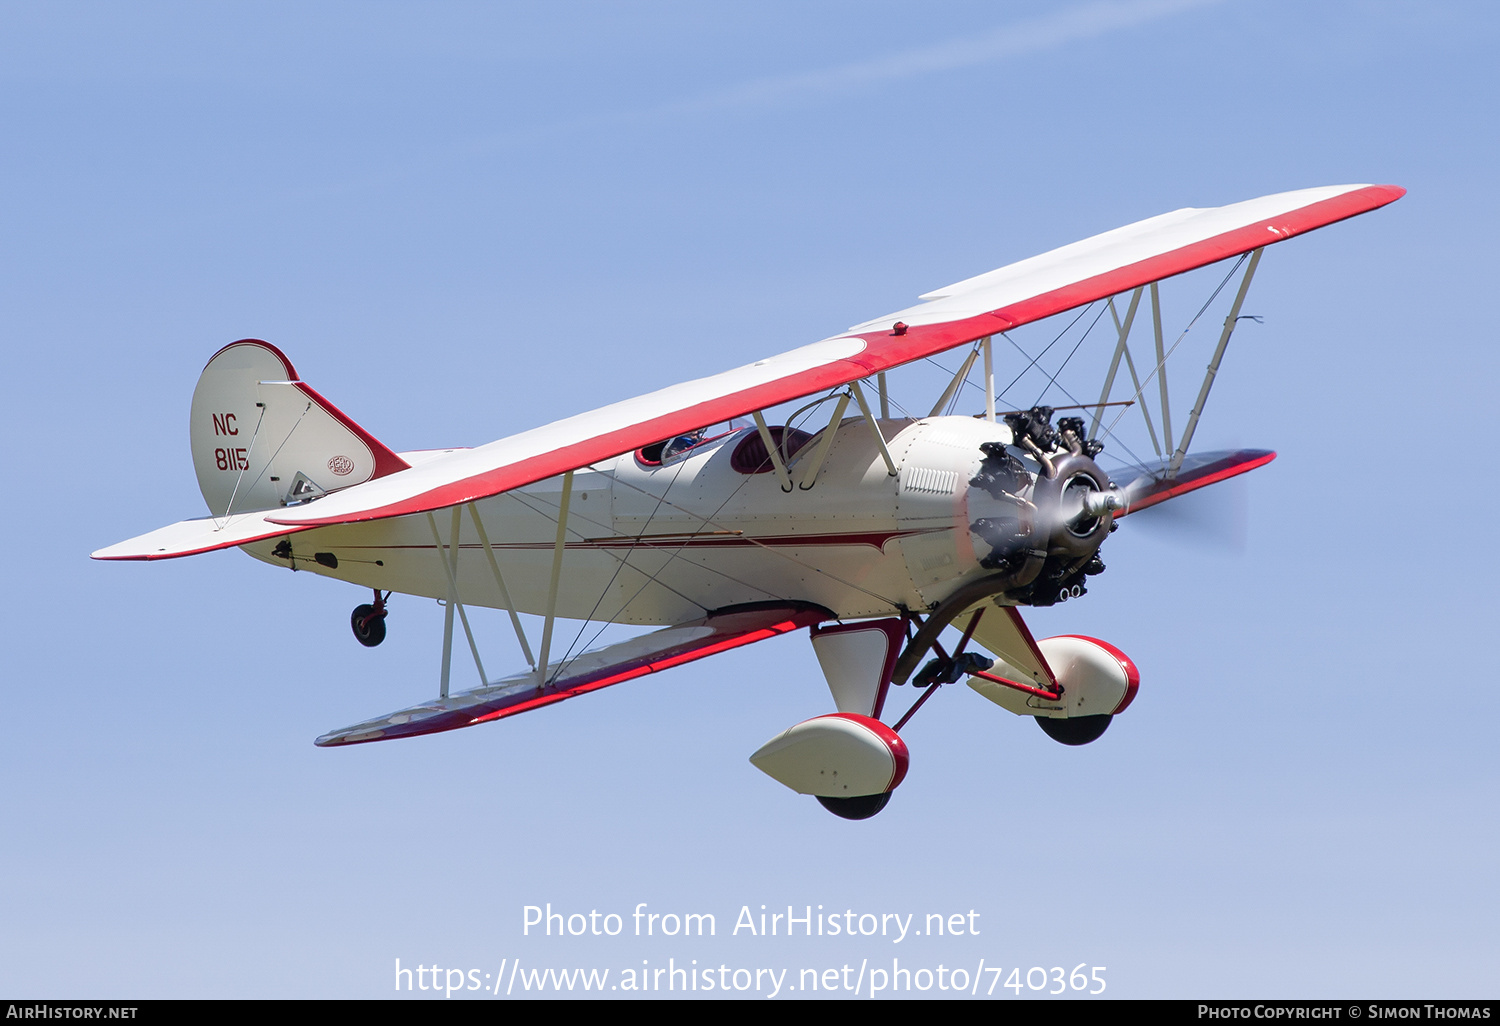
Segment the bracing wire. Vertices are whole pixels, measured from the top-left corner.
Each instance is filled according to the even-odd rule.
[[[1020,381],[1055,344],[1087,313],[1089,307],[1094,304],[1090,304],[1081,309],[1072,321],[1039,353],[1027,365],[996,397],[1003,398],[1016,383]],[[1023,355],[1027,355],[1024,350],[1006,333],[1001,333]]]
[[[1101,304],[1100,310],[1063,362],[1044,387],[1033,405],[1039,405],[1042,399],[1068,364],[1102,317],[1107,308],[1107,304]]]
[[[1157,363],[1150,373],[1145,376],[1132,396],[1132,400],[1139,400],[1146,386],[1159,373],[1181,343],[1240,268],[1250,256],[1243,253],[1229,270],[1216,288],[1200,308],[1186,328],[1182,331],[1172,345]],[[1105,430],[1112,435],[1112,429],[1130,408],[1126,405]]]

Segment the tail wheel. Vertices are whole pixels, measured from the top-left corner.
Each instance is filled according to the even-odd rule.
[[[861,820],[873,817],[885,808],[891,796],[891,791],[877,794],[845,798],[817,796],[817,800],[825,809],[842,818],[852,820]]]
[[[357,640],[366,647],[374,647],[380,645],[386,638],[385,610],[370,604],[362,604],[354,608],[351,614],[351,628]]]
[[[1081,746],[1097,740],[1108,728],[1112,719],[1110,714],[1065,718],[1035,717],[1038,724],[1047,735],[1057,742],[1071,746]]]

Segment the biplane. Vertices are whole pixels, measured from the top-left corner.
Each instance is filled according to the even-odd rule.
[[[315,744],[334,747],[423,735],[491,722],[779,635],[806,630],[834,711],[791,726],[749,757],[761,771],[848,819],[879,813],[907,772],[909,755],[899,731],[940,686],[965,680],[974,691],[1069,746],[1094,742],[1131,703],[1140,681],[1135,664],[1111,643],[1081,635],[1034,639],[1020,610],[1078,598],[1103,567],[1099,548],[1124,516],[1269,463],[1269,450],[1190,452],[1191,443],[1265,248],[1392,202],[1405,193],[1396,186],[1356,185],[1305,189],[1215,208],[1174,210],[923,294],[919,303],[803,347],[471,448],[393,452],[313,389],[273,344],[247,338],[224,347],[208,361],[191,400],[191,456],[209,513],[94,552],[98,560],[158,560],[235,547],[273,566],[325,575],[372,591],[350,616],[353,634],[368,647],[383,641],[394,593],[436,598],[446,606],[436,697],[320,736]],[[1028,323],[1102,302],[1111,313],[1113,351],[1097,402],[997,411],[993,341]],[[1186,421],[1173,433],[1160,282],[1197,268],[1232,259],[1239,282]],[[886,372],[953,350],[965,350],[962,363],[926,416],[892,415]],[[1117,382],[1128,403],[1160,402],[1158,421],[1146,416],[1156,459],[1107,471],[1097,461],[1118,415]],[[477,606],[506,612],[527,668],[496,680],[486,672],[469,618]],[[635,638],[580,653],[554,643],[558,619],[654,626]],[[464,634],[480,683],[462,690],[450,687],[456,625]],[[976,416],[950,413],[980,360],[986,409]],[[899,717],[886,716],[887,700],[900,689],[914,698]],[[1150,320],[1151,342],[1130,350],[1133,325]],[[796,414],[768,424],[773,407],[803,401]],[[518,613],[541,617],[540,636],[528,636]]]

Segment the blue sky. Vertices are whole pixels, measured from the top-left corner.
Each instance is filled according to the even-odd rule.
[[[380,996],[393,992],[393,964],[475,968],[706,963],[799,970],[847,964],[1105,966],[1110,996],[1475,996],[1495,993],[1497,782],[1487,494],[1496,374],[1492,321],[1497,16],[1480,3],[1138,3],[4,5],[0,55],[0,246],[10,557],[2,604],[6,740],[0,747],[0,992],[41,996]],[[939,693],[905,731],[913,771],[881,817],[851,825],[771,783],[745,761],[766,738],[828,705],[806,638],[783,638],[496,725],[410,742],[318,751],[315,735],[407,704],[435,690],[441,612],[431,601],[398,600],[385,646],[362,650],[346,628],[353,588],[224,553],[154,565],[93,564],[92,549],[203,511],[187,453],[187,403],[203,361],[228,340],[261,336],[284,348],[306,379],[395,449],[481,443],[551,419],[813,341],[947,283],[1161,211],[1339,182],[1399,183],[1411,192],[1395,206],[1268,250],[1219,381],[1195,445],[1274,447],[1279,460],[1198,505],[1217,525],[1123,523],[1087,598],[1030,617],[1035,632],[1096,634],[1130,653],[1143,671],[1140,698],[1096,746],[1067,750],[960,687]],[[741,905],[907,914],[979,911],[980,935],[889,941],[728,936]],[[720,935],[704,940],[522,936],[523,906],[715,913]],[[1183,325],[1223,270],[1174,284],[1167,307]],[[520,665],[497,613],[483,623],[487,666]],[[934,367],[903,377],[896,397],[925,408],[942,384]],[[1095,389],[1106,356],[1083,348],[1068,372]]]

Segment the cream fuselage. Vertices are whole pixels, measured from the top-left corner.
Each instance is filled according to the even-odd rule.
[[[791,460],[792,491],[785,492],[776,473],[743,474],[731,466],[731,453],[755,428],[738,430],[653,467],[631,453],[574,473],[555,614],[562,617],[639,624],[676,624],[731,605],[793,600],[820,604],[842,620],[929,609],[967,581],[987,573],[978,563],[990,547],[970,532],[971,522],[1015,510],[970,483],[983,460],[982,442],[1012,440],[1009,427],[963,416],[879,422],[898,474],[891,475],[863,418],[844,419],[810,488],[801,479],[819,445],[816,437]],[[370,588],[441,598],[450,592],[432,525],[446,548],[451,542],[455,513],[443,512],[316,529],[289,535],[294,567]],[[546,613],[564,479],[559,477],[474,503],[517,611]],[[488,557],[466,507],[460,507],[456,577],[461,601],[468,605],[504,607]],[[273,538],[242,547],[257,559],[285,567],[289,561],[272,553],[281,540]],[[332,553],[336,568],[315,561],[314,553]]]

